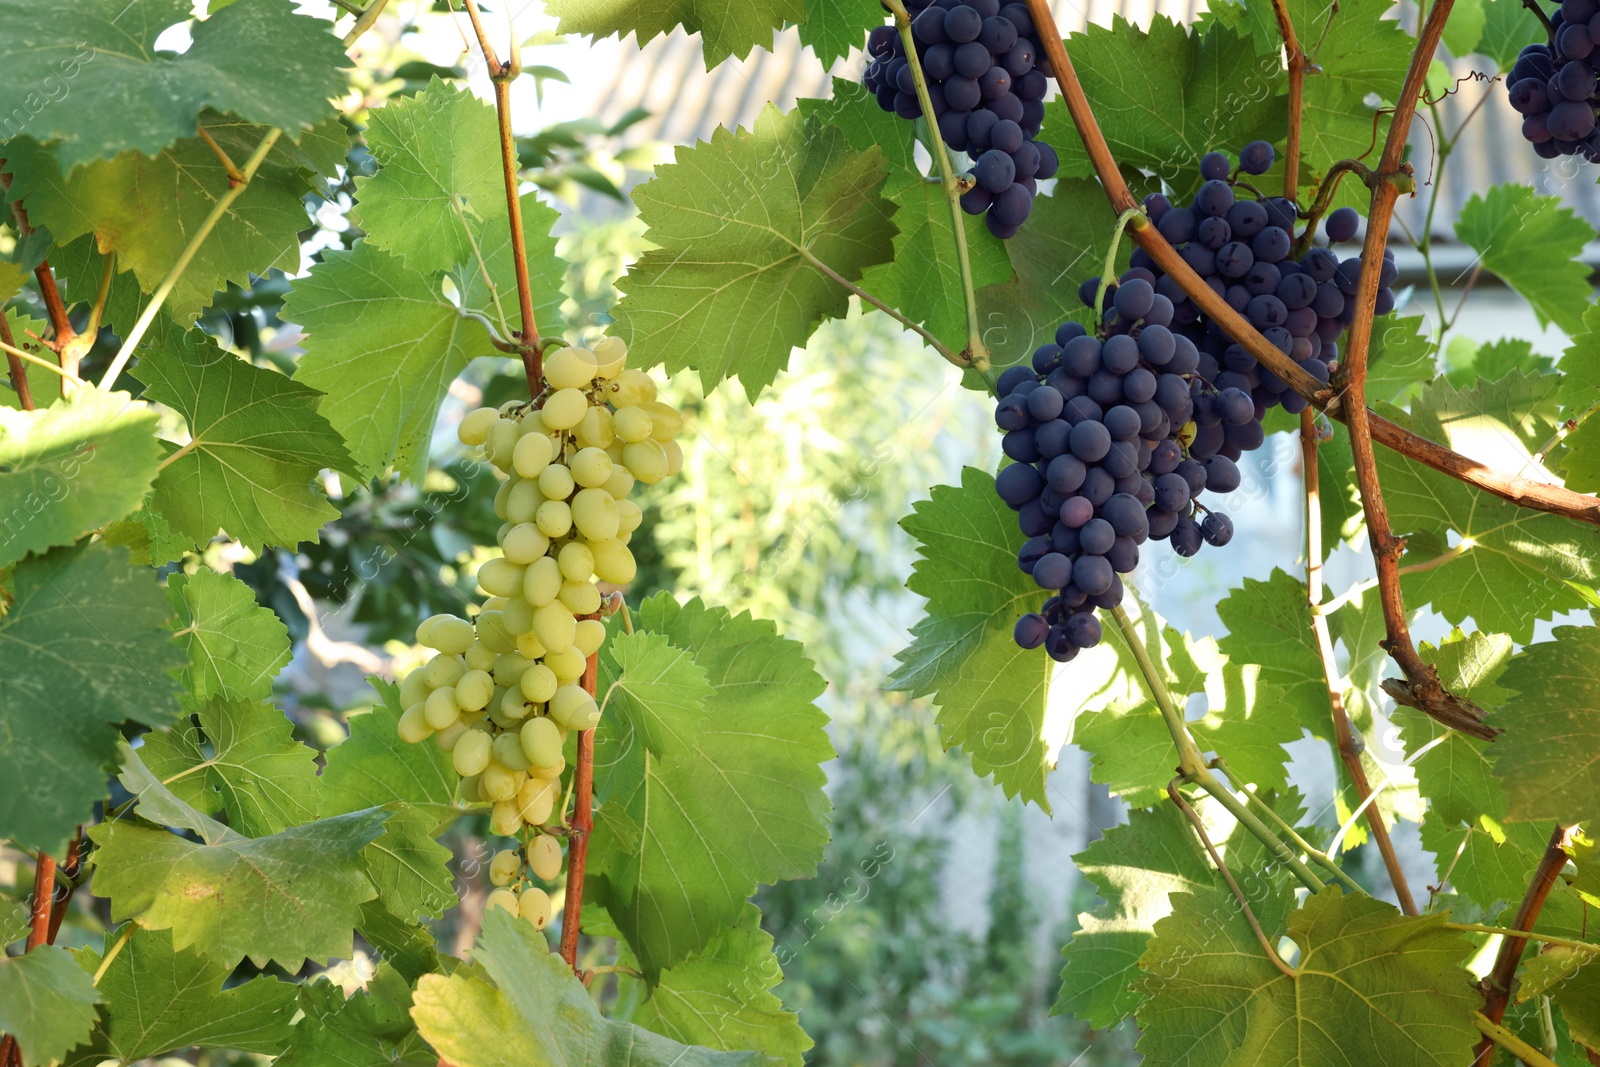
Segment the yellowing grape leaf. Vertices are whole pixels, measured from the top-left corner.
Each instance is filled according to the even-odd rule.
[[[976,774],[991,775],[1008,797],[1019,795],[1050,811],[1044,783],[1054,761],[1055,747],[1044,739],[1053,663],[1041,650],[1021,650],[1012,636],[1016,618],[1041,606],[1045,595],[1017,566],[1014,545],[1018,540],[1015,516],[996,494],[992,476],[970,467],[963,468],[961,486],[934,486],[930,500],[920,503],[900,524],[917,542],[920,555],[907,584],[911,591],[928,599],[923,619],[912,628],[912,643],[901,652],[889,685],[915,696],[931,696],[937,705],[942,744],[947,748],[958,746],[971,757]]]
[[[161,449],[154,437],[158,416],[145,402],[130,402],[128,394],[81,388],[71,397],[40,404],[32,413],[0,406],[0,506],[0,567],[9,566],[27,554],[73,543],[79,537],[137,510],[156,475]]]
[[[552,953],[544,934],[502,909],[488,911],[473,959],[482,968],[450,975],[426,974],[418,982],[411,1014],[426,1041],[455,1067],[699,1067],[770,1067],[781,1062],[760,1052],[725,1053],[681,1044],[628,1023],[606,1019],[561,957]]]
[[[853,151],[842,131],[796,109],[785,114],[769,106],[750,130],[716,129],[710,141],[676,149],[675,163],[657,167],[653,180],[636,188],[633,195],[653,249],[644,253],[617,285],[625,294],[614,310],[617,331],[630,346],[630,361],[642,367],[663,363],[669,372],[694,369],[707,390],[728,377],[737,377],[752,400],[786,367],[791,349],[805,344],[820,319],[845,315],[849,291],[824,273],[824,266],[853,284],[867,267],[892,259],[893,207],[879,195],[887,173],[880,150]]]

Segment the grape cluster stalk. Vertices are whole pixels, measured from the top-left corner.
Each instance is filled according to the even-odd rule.
[[[637,482],[653,484],[681,469],[683,456],[675,439],[684,425],[680,413],[656,399],[656,386],[645,372],[626,368],[624,342],[608,337],[591,348],[561,348],[543,362],[543,391],[537,400],[476,409],[462,419],[457,436],[506,475],[494,499],[500,554],[480,566],[476,580],[486,597],[474,619],[434,615],[418,625],[417,642],[437,653],[402,680],[398,735],[408,743],[432,741],[452,758],[465,801],[491,803],[491,829],[498,836],[523,838],[522,848],[501,850],[491,859],[489,907],[502,907],[543,929],[553,916],[546,884],[562,871],[562,779],[569,733],[595,728],[602,711],[581,683],[589,658],[598,652],[606,635],[599,581],[622,586],[635,578],[636,564],[628,544],[643,515],[629,495]]]
[[[1021,616],[1013,634],[1021,648],[1044,647],[1053,660],[1068,662],[1103,636],[1094,610],[1119,606],[1125,593],[1121,576],[1134,571],[1146,540],[1166,540],[1179,557],[1194,556],[1204,544],[1226,546],[1235,531],[1229,516],[1201,502],[1202,491],[1229,494],[1242,484],[1238,460],[1264,443],[1263,417],[1275,405],[1297,415],[1308,403],[1199,310],[1141,249],[1114,286],[1092,278],[1079,289],[1083,303],[1102,312],[1095,332],[1071,320],[1033,354],[1031,365],[1013,366],[999,375],[995,416],[1010,463],[996,475],[996,492],[1017,514],[1024,541],[1017,562],[1049,596],[1040,611]],[[1298,210],[1291,200],[1254,195],[1247,179],[1270,170],[1275,152],[1267,142],[1253,142],[1242,150],[1239,169],[1220,151],[1200,159],[1201,186],[1189,205],[1179,206],[1159,192],[1144,199],[1144,212],[1196,272],[1275,346],[1323,383],[1338,366],[1338,339],[1354,317],[1362,258],[1315,246],[1294,259]],[[1322,225],[1330,246],[1354,240],[1362,220],[1353,208],[1339,208]],[[1394,309],[1392,254],[1385,250],[1376,313]]]
[[[1600,162],[1600,130],[1596,123],[1600,95],[1597,91],[1597,64],[1600,60],[1600,4],[1595,0],[1563,0],[1549,17],[1550,38],[1547,44],[1532,44],[1523,48],[1507,79],[1509,102],[1524,118],[1521,131],[1538,155],[1549,160],[1561,155],[1581,155],[1590,162]]]
[[[967,174],[972,186],[960,198],[967,214],[984,214],[990,231],[1004,240],[1015,235],[1030,213],[1039,182],[1055,176],[1060,162],[1052,146],[1036,139],[1043,122],[1050,70],[1041,52],[1029,10],[1020,2],[1001,6],[1000,0],[907,0],[912,32],[939,134],[951,151],[968,154],[974,164]],[[882,108],[910,120],[923,116],[904,42],[893,26],[884,25],[870,32],[864,82]]]

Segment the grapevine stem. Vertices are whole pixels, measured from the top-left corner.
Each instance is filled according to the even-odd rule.
[[[1444,926],[1449,929],[1465,932],[1478,932],[1519,938],[1573,949],[1588,954],[1600,955],[1600,945],[1571,939],[1508,928],[1478,924],[1445,922]]]
[[[1597,411],[1600,411],[1600,401],[1597,401],[1575,416],[1566,420],[1548,440],[1542,444],[1535,454],[1535,461],[1542,464],[1550,451]]]
[[[958,367],[965,368],[971,364],[968,358],[953,352],[936,337],[923,327],[911,321],[898,311],[845,278],[823,262],[807,248],[796,246],[802,258],[823,274],[865,302],[883,312],[920,336],[947,361]]]
[[[387,5],[388,0],[371,0],[367,7],[362,10],[352,28],[342,40],[344,47],[348,50],[374,24]]]
[[[1521,507],[1548,512],[1600,526],[1600,499],[1494,470],[1374,414],[1365,419],[1372,438],[1400,454]],[[1313,378],[1271,344],[1203,281],[1152,226],[1134,232],[1135,240],[1195,304],[1255,358],[1328,415],[1348,422],[1348,413],[1339,393]],[[1070,61],[1047,0],[1026,0],[1043,48],[1094,169],[1115,213],[1137,205],[1109,150]],[[1476,728],[1475,736],[1484,736],[1482,727],[1460,718],[1447,724],[1463,729]],[[1408,127],[1415,95],[1403,118]]]
[[[197,135],[213,152],[224,166],[230,185],[238,184],[246,180],[226,151],[214,139],[203,123],[197,123]]]
[[[1365,893],[1364,889],[1342,870],[1340,866],[1324,852],[1315,848],[1292,826],[1246,784],[1236,783],[1248,801],[1253,801],[1284,836],[1304,853],[1311,860],[1325,869],[1348,888],[1357,893]],[[1212,762],[1233,780],[1225,760],[1219,758]]]
[[[99,384],[102,390],[110,390],[132,356],[138,344],[204,242],[232,205],[248,188],[257,171],[282,134],[281,129],[273,128],[266,133],[240,172],[241,180],[235,183],[230,180],[230,188],[220,196],[206,218],[195,231],[175,263],[152,295],[150,301],[127,336]]]
[[[1296,258],[1304,255],[1313,241],[1317,224],[1330,206],[1342,179],[1347,173],[1356,173],[1365,181],[1370,178],[1371,171],[1364,164],[1352,159],[1344,159],[1334,163],[1322,181],[1312,205],[1305,214],[1306,224],[1295,244],[1293,253]]]
[[[1384,790],[1395,782],[1393,776],[1387,773],[1383,781],[1367,795],[1340,827],[1329,844],[1328,855],[1336,855],[1344,839],[1355,824],[1366,812]],[[1403,766],[1411,766],[1425,754],[1444,742],[1448,738],[1448,734],[1441,735],[1422,746],[1405,760]]]
[[[18,395],[21,408],[30,411],[35,409],[25,363],[19,354],[21,350],[16,347],[15,340],[3,308],[0,306],[0,342],[7,354],[11,383]],[[3,1067],[3,1060],[0,1060],[0,1067]],[[51,365],[52,370],[60,369]]]
[[[1228,885],[1265,954],[1279,971],[1291,979],[1299,977],[1299,972],[1285,963],[1279,956],[1265,934],[1247,900],[1230,871],[1208,837],[1198,814],[1178,789],[1178,783],[1181,779],[1175,778],[1167,784],[1166,790],[1170,798],[1188,820],[1215,866]]]
[[[59,352],[76,336],[47,258],[42,260],[33,272],[52,327],[53,337],[50,347]],[[26,209],[20,199],[11,204],[19,238],[26,238],[34,233]],[[9,194],[12,182],[11,176],[4,171],[5,160],[0,158],[0,189]],[[0,1067],[5,1064],[5,1059],[0,1056]],[[67,368],[75,372],[76,364]]]
[[[1492,970],[1481,984],[1485,994],[1485,1003],[1479,1028],[1486,1036],[1475,1049],[1474,1067],[1487,1067],[1495,1043],[1506,1044],[1484,1025],[1496,1026],[1502,1021],[1508,1004],[1514,977],[1529,939],[1526,934],[1534,925],[1567,860],[1566,846],[1575,827],[1556,825],[1511,925],[1512,930],[1523,932],[1521,936],[1508,936],[1502,941]],[[1519,1052],[1529,1063],[1538,1062]]]
[[[1418,909],[1380,811],[1369,803],[1372,792],[1344,703],[1342,686],[1326,614],[1318,609],[1323,597],[1321,520],[1316,416],[1310,408],[1301,411],[1300,422],[1307,551],[1307,601],[1313,632],[1316,640],[1335,736],[1335,746],[1366,813],[1369,829],[1381,855],[1402,911],[1407,915],[1417,915]]]
[[[1556,1063],[1505,1027],[1487,1018],[1483,1012],[1476,1010],[1473,1014],[1473,1023],[1486,1036],[1480,1048],[1486,1045],[1491,1048],[1496,1044],[1500,1045],[1531,1067],[1560,1067]]]
[[[1374,578],[1355,583],[1338,596],[1313,607],[1313,613],[1321,615],[1331,615],[1345,604],[1369,590],[1378,587],[1378,580]],[[1468,542],[1464,542],[1432,559],[1402,566],[1397,570],[1402,576],[1431,570],[1457,559],[1467,551]]]
[[[36,857],[35,879],[31,898],[29,931],[25,945],[25,953],[52,942],[57,925],[53,919],[57,872],[57,865],[53,858],[41,850]],[[9,1067],[14,1062],[20,1063],[16,1042],[12,1035],[8,1034],[0,1042],[0,1067]],[[69,855],[69,864],[75,863],[76,847]]]
[[[99,331],[104,311],[115,275],[116,253],[113,249],[106,254],[100,284],[93,304],[90,309],[89,316],[81,335],[87,339],[84,350],[91,347]]]
[[[1154,663],[1126,611],[1119,605],[1111,610],[1171,734],[1179,755],[1178,773],[1181,778],[1195,784],[1212,796],[1269,849],[1280,862],[1284,863],[1304,886],[1313,892],[1320,892],[1326,885],[1294,852],[1241,801],[1212,774],[1187,729],[1182,714],[1177,708],[1163,676]]]
[[[577,957],[585,879],[588,837],[593,827],[592,802],[594,735],[593,729],[579,732],[574,773],[575,808],[569,836],[568,859],[568,874],[561,940],[561,953],[568,965],[578,974]],[[598,653],[588,658],[581,685],[593,698],[597,687]]]
[[[75,374],[56,364],[15,346],[9,341],[10,336],[9,325],[6,325],[5,335],[8,339],[0,345],[11,360],[23,360],[31,362],[48,370],[66,380],[81,386],[88,384]]]
[[[131,938],[138,927],[136,922],[129,921],[125,926],[119,937],[109,950],[98,966],[92,978],[92,985],[97,986],[113,962],[121,952]]]
[[[1303,92],[1305,75],[1309,66],[1309,61],[1297,38],[1285,0],[1272,0],[1272,5],[1284,44],[1288,71],[1288,97],[1287,138],[1285,155],[1284,196],[1292,201],[1298,201],[1297,191],[1303,105]]]
[[[1110,242],[1101,278],[1101,283],[1097,291],[1094,308],[1094,321],[1097,327],[1102,318],[1106,291],[1115,280],[1115,262],[1123,232],[1130,224],[1137,228],[1149,224],[1141,208],[1129,208],[1119,214]]]
[[[936,349],[960,366],[970,366],[981,372],[989,367],[989,354],[982,338],[965,227],[965,214],[960,204],[962,189],[953,169],[936,123],[931,98],[917,52],[909,14],[902,0],[883,0],[884,6],[891,11],[904,47],[922,114],[926,119],[932,151],[940,170],[940,182],[951,212],[953,233],[966,313],[968,341],[964,360],[954,360],[937,344]]]

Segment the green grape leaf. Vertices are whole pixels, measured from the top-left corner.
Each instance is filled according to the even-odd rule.
[[[1593,626],[1555,627],[1552,640],[1533,644],[1509,661],[1499,683],[1515,693],[1490,716],[1489,723],[1505,730],[1492,745],[1495,772],[1508,796],[1510,820],[1556,819],[1564,825],[1579,822],[1593,825],[1600,817],[1600,763],[1594,756],[1600,749],[1600,719],[1593,713],[1600,696],[1600,641]]]
[[[0,954],[8,946],[22,940],[31,929],[30,905],[5,893],[0,893]]]
[[[1259,680],[1283,693],[1282,710],[1316,737],[1331,740],[1332,732],[1326,683],[1311,627],[1305,585],[1281,569],[1275,569],[1266,581],[1247,578],[1217,605],[1217,612],[1229,633],[1217,643],[1234,663],[1260,665]]]
[[[292,135],[336,114],[329,100],[345,90],[344,49],[327,22],[297,14],[289,0],[239,0],[192,26],[192,44],[181,54],[156,49],[157,38],[167,27],[191,19],[191,8],[178,0],[160,0],[131,7],[113,0],[75,0],[67,5],[48,8],[7,0],[0,12],[7,31],[0,45],[0,63],[9,73],[0,92],[0,112],[8,116],[7,136],[25,134],[39,141],[60,140],[57,153],[67,173],[82,164],[135,151],[149,157],[194,131],[196,113],[207,107],[235,114],[247,121],[286,130]]]
[[[647,0],[550,0],[547,10],[560,19],[557,32],[582,34],[597,37],[634,35],[641,46],[681,25],[688,34],[700,33],[707,70],[731,56],[745,57],[753,47],[773,48],[774,33],[786,24],[805,23],[808,14],[804,0],[668,0],[664,3]]]
[[[1562,407],[1560,417],[1563,423],[1576,422],[1577,426],[1566,434],[1560,464],[1570,488],[1588,493],[1600,488],[1600,419],[1593,418],[1600,403],[1600,308],[1589,308],[1584,314],[1585,331],[1575,337],[1563,354],[1560,365],[1562,373],[1558,394]]]
[[[995,493],[993,477],[969,466],[963,469],[961,487],[938,486],[900,524],[916,541],[921,555],[906,586],[928,600],[923,619],[912,628],[912,643],[897,654],[898,665],[890,680],[891,688],[935,699],[943,746],[959,746],[972,758],[975,774],[993,776],[1008,798],[1019,795],[1050,811],[1045,782],[1057,746],[1045,738],[1065,728],[1047,721],[1052,661],[1037,651],[1018,648],[1012,635],[1016,619],[1041,604],[1043,595],[1029,576],[1018,571],[1015,558],[1016,518]]]
[[[464,87],[457,88],[434,77],[424,91],[372,111],[366,142],[381,166],[376,175],[357,182],[357,217],[371,244],[403,259],[407,268],[427,275],[474,259],[474,237],[482,220],[507,217],[496,120],[494,108]]]
[[[167,319],[152,330],[134,375],[147,385],[145,396],[179,410],[188,425],[189,440],[169,453],[155,487],[154,506],[174,529],[204,546],[222,528],[242,543],[259,549],[265,543],[292,547],[304,540],[316,541],[320,527],[339,513],[312,484],[324,467],[346,472],[356,469],[340,435],[317,410],[320,393],[274,370],[257,367],[224,350],[200,330],[183,331]]]
[[[275,1056],[288,1041],[297,985],[264,976],[225,989],[233,967],[175,947],[171,933],[164,930],[136,930],[106,969],[98,987],[105,1000],[104,1018],[92,1044],[72,1058],[86,1066],[109,1058],[128,1063],[189,1047],[226,1048]],[[100,966],[101,954],[85,949],[79,959],[86,972]]]
[[[1486,22],[1483,0],[1467,0],[1459,6],[1452,6],[1449,19],[1442,32],[1442,41],[1452,57],[1465,57],[1475,52]]]
[[[0,567],[11,565],[29,553],[74,543],[77,538],[137,510],[156,474],[162,453],[154,437],[158,415],[144,402],[130,402],[128,394],[80,388],[74,395],[30,412],[0,407],[0,498],[9,502],[0,533]]]
[[[1484,23],[1482,31],[1474,46],[1476,53],[1495,60],[1498,72],[1510,71],[1523,48],[1531,43],[1547,43],[1547,35],[1536,19],[1530,19],[1526,7],[1518,0],[1479,0],[1483,9]]]
[[[1446,354],[1446,378],[1462,389],[1472,388],[1478,380],[1497,381],[1513,371],[1522,371],[1534,375],[1551,373],[1554,369],[1554,361],[1551,357],[1534,353],[1531,342],[1519,339],[1505,339],[1481,344],[1471,337],[1453,337]]]
[[[497,323],[505,319],[508,333],[518,323],[517,290],[514,250],[507,212],[502,198],[496,210],[476,223],[476,241],[483,260],[482,265],[474,258],[457,266],[449,275],[456,285],[461,306]],[[565,295],[562,289],[568,264],[556,253],[558,240],[550,231],[561,216],[556,210],[541,202],[535,194],[528,194],[521,199],[524,247],[534,299],[535,322],[542,336],[559,335],[567,328],[561,310]],[[484,282],[485,269],[492,285]]]
[[[47,336],[48,321],[32,318],[15,307],[5,307],[0,310],[4,315],[18,348],[47,359],[48,348],[33,338]],[[61,377],[40,368],[30,368],[28,372],[30,395],[36,409],[48,408],[61,398]],[[20,398],[13,388],[9,374],[0,376],[0,407],[21,410]],[[0,293],[11,286],[8,272],[16,269],[14,265],[0,257]],[[17,277],[22,280],[32,276],[18,273]],[[12,291],[12,296],[20,287],[20,279],[17,288]]]
[[[752,400],[787,364],[792,347],[803,346],[820,319],[845,315],[850,292],[822,272],[824,266],[853,284],[867,267],[892,259],[892,206],[880,196],[887,170],[880,150],[853,151],[842,132],[796,109],[785,114],[768,106],[750,130],[717,129],[709,141],[677,149],[674,163],[657,167],[653,180],[636,188],[633,195],[653,249],[642,254],[617,285],[625,294],[613,311],[618,332],[630,347],[630,361],[642,367],[663,363],[669,372],[696,370],[705,389],[736,376]]]
[[[403,804],[394,804],[381,837],[363,850],[362,857],[368,877],[377,889],[380,903],[397,918],[413,923],[425,915],[437,917],[460,901],[449,865],[454,853],[435,840],[456,813],[448,808],[444,813]]]
[[[405,269],[400,260],[363,241],[348,251],[329,251],[307,276],[295,282],[281,314],[307,331],[295,379],[324,393],[318,410],[344,438],[363,479],[374,477],[392,465],[401,475],[419,483],[426,469],[430,436],[444,391],[472,357],[493,353],[487,331],[446,298],[435,280]]]
[[[1141,963],[1146,999],[1137,1014],[1143,1033],[1137,1047],[1150,1063],[1291,1063],[1307,1065],[1383,1064],[1387,1067],[1458,1067],[1467,1063],[1479,1035],[1469,1016],[1482,1000],[1462,964],[1475,949],[1470,941],[1444,928],[1445,914],[1408,918],[1386,903],[1329,886],[1287,917],[1287,936],[1299,946],[1296,978],[1283,974],[1268,960],[1228,891],[1209,888],[1176,896],[1172,914],[1156,923],[1156,936]],[[1269,941],[1283,931],[1264,923]]]
[[[825,687],[797,643],[779,637],[772,624],[693,601],[681,606],[664,593],[644,603],[636,620],[639,633],[612,638],[601,655],[601,683],[607,713],[596,733],[595,788],[601,807],[589,852],[590,877],[598,883],[596,897],[621,927],[647,975],[653,976],[704,947],[716,933],[734,924],[757,884],[812,875],[827,840],[827,802],[821,765],[835,755],[824,730],[825,716],[812,702]],[[762,828],[760,835],[744,832],[751,824]]]
[[[1543,853],[1550,834],[1548,824],[1500,824],[1488,816],[1482,816],[1465,826],[1449,823],[1431,811],[1422,824],[1421,841],[1424,848],[1434,853],[1439,876],[1465,898],[1482,908],[1489,909],[1520,900]]]
[[[1437,348],[1428,333],[1425,319],[1420,316],[1388,317],[1374,325],[1369,358],[1368,395],[1370,399],[1403,404],[1424,384],[1432,380],[1437,372]]]
[[[1526,299],[1541,325],[1553,322],[1571,335],[1582,330],[1582,315],[1589,305],[1588,269],[1579,258],[1587,241],[1595,239],[1595,231],[1555,196],[1538,196],[1530,186],[1504,184],[1491,187],[1485,195],[1474,194],[1462,208],[1456,223],[1456,237],[1477,251],[1482,267],[1492,272]]]
[[[374,677],[371,682],[382,702],[370,711],[350,716],[348,738],[328,751],[321,779],[321,815],[342,814],[397,801],[417,805],[447,805],[453,802],[458,779],[449,756],[432,745],[414,745],[401,741],[396,731],[400,715],[398,686]]]
[[[92,983],[91,978],[64,948],[45,944],[21,956],[9,958],[0,953],[0,1030],[16,1039],[25,1067],[42,1067],[64,1058],[68,1051],[88,1040],[97,1022],[97,1006],[105,999]]]
[[[1107,786],[1109,791],[1134,808],[1148,808],[1164,802],[1166,784],[1177,774],[1178,759],[1173,739],[1158,709],[1151,703],[1132,706],[1116,705],[1080,713],[1074,724],[1071,741],[1090,755],[1090,780]]]
[[[350,957],[361,905],[377,894],[364,872],[361,852],[380,835],[390,812],[376,809],[325,818],[266,837],[244,838],[156,789],[140,792],[139,814],[169,824],[196,828],[203,840],[198,844],[161,829],[125,819],[96,825],[87,832],[96,845],[96,894],[110,900],[114,920],[133,919],[149,930],[171,930],[175,949],[191,948],[229,968],[247,956],[262,966],[270,959],[294,973],[309,959],[321,962]],[[129,766],[139,769],[137,753],[130,753]]]
[[[767,1067],[782,1062],[759,1052],[726,1053],[685,1045],[630,1024],[604,1018],[589,994],[560,957],[551,953],[543,934],[502,909],[488,911],[474,958],[493,983],[474,970],[451,975],[425,974],[419,981],[410,1013],[426,1041],[455,1067],[560,1067],[603,1064],[618,1067]]]
[[[1559,945],[1546,945],[1540,952],[1523,962],[1515,997],[1520,1004],[1537,996],[1549,996],[1567,1023],[1573,1040],[1591,1049],[1600,1050],[1600,964],[1593,953]]]
[[[14,571],[14,601],[0,621],[0,720],[0,781],[30,782],[29,789],[0,790],[0,834],[22,845],[58,854],[79,823],[88,822],[93,804],[106,795],[106,778],[116,768],[118,733],[110,724],[131,720],[154,726],[170,721],[178,710],[176,673],[186,662],[167,625],[171,611],[152,571],[129,567],[127,549],[86,544],[22,561]]]
[[[985,231],[978,241],[1002,244],[1011,264],[1010,280],[983,288],[976,294],[983,339],[996,367],[1026,361],[1038,345],[1053,341],[1057,328],[1069,318],[1087,322],[1088,314],[1078,298],[1077,282],[1100,275],[1104,265],[1106,235],[1116,220],[1099,185],[1091,181],[1060,179],[1051,195],[1037,197],[1028,222],[1013,239],[1001,243]],[[1119,267],[1125,267],[1132,243],[1125,241],[1119,253]]]
[[[1252,140],[1280,141],[1286,129],[1285,109],[1276,96],[1274,82],[1281,77],[1278,55],[1258,55],[1251,40],[1217,21],[1193,31],[1163,14],[1154,16],[1147,32],[1115,14],[1110,27],[1091,24],[1067,40],[1076,71],[1119,165],[1154,172],[1183,196],[1198,187],[1197,160],[1211,149],[1234,150]],[[1061,155],[1061,176],[1089,179],[1095,174],[1080,139],[1070,134],[1051,141]],[[1053,130],[1073,130],[1063,102],[1055,101],[1047,109],[1046,127]],[[1086,278],[1099,271],[1092,269],[1082,272]]]
[[[139,754],[143,764],[181,800],[205,815],[226,811],[230,828],[245,836],[260,838],[315,819],[317,782],[316,751],[293,739],[293,723],[273,705],[243,700],[231,701],[215,699],[198,708],[198,727],[187,722],[166,733],[148,733]]]
[[[361,917],[358,930],[384,964],[390,967],[408,983],[413,983],[423,974],[441,970],[441,961],[437,941],[427,926],[404,921],[385,909],[375,900],[361,904]]]
[[[287,628],[271,609],[257,604],[253,590],[238,578],[203,567],[192,575],[177,573],[168,579],[168,596],[186,633],[190,663],[184,677],[195,700],[218,698],[241,701],[269,698],[274,677],[292,658]]]
[[[1072,859],[1104,903],[1096,911],[1078,914],[1079,927],[1062,951],[1061,988],[1051,1014],[1071,1014],[1097,1028],[1109,1027],[1134,1013],[1145,998],[1138,985],[1139,963],[1158,921],[1171,913],[1174,894],[1223,885],[1184,815],[1170,803],[1157,808],[1130,812],[1128,824],[1111,829]],[[1196,804],[1209,838],[1218,842],[1262,921],[1280,919],[1293,904],[1283,891],[1287,875],[1280,869],[1273,873],[1271,860],[1221,807],[1208,799]],[[1291,826],[1305,817],[1298,792],[1267,793],[1262,796]]]
[[[804,0],[805,16],[798,30],[801,41],[810,47],[824,66],[831,67],[838,60],[846,58],[852,50],[864,48],[866,32],[883,23],[881,11],[865,5],[851,3],[846,0]]]
[[[924,327],[957,353],[967,346],[967,327],[950,204],[939,186],[925,181],[915,156],[916,139],[904,121],[882,109],[861,83],[835,78],[831,100],[802,103],[824,121],[841,129],[853,149],[864,152],[878,145],[890,167],[883,194],[896,205],[893,260],[867,269],[860,282],[864,289]],[[1002,285],[1013,276],[1006,244],[990,235],[981,217],[961,214],[975,289]],[[1035,211],[1042,211],[1042,202],[1036,202]],[[1052,227],[1051,238],[1060,239]]]
[[[103,251],[116,251],[118,271],[131,270],[144,292],[154,291],[175,265],[194,234],[230,187],[225,166],[204,140],[190,136],[151,156],[130,152],[110,160],[97,160],[64,177],[57,158],[23,138],[7,143],[7,171],[14,176],[10,196],[24,201],[34,225],[49,228],[59,245],[93,233]],[[229,205],[176,282],[165,308],[178,323],[188,323],[229,281],[248,288],[252,275],[265,275],[272,266],[296,274],[301,266],[298,234],[312,224],[302,197],[318,190],[316,175],[333,176],[344,161],[349,137],[336,122],[305,134],[299,147],[283,140],[274,146],[244,193]],[[200,117],[211,137],[237,162],[250,157],[268,130],[208,112]]]
[[[797,1015],[787,1010],[770,989],[783,979],[773,948],[773,938],[760,927],[760,909],[747,902],[736,925],[716,935],[703,950],[663,972],[647,999],[632,1013],[631,1022],[679,1042],[725,1051],[756,1048],[780,1057],[792,1067],[802,1067],[804,1052],[814,1044],[801,1028]]]
[[[1407,751],[1415,753],[1431,742],[1439,742],[1413,764],[1422,795],[1428,798],[1434,821],[1443,820],[1442,826],[1475,823],[1481,815],[1493,820],[1504,820],[1507,808],[1505,793],[1491,771],[1490,744],[1445,727],[1424,713],[1399,705],[1393,713],[1403,727]],[[1436,649],[1425,642],[1418,647],[1419,655],[1438,670],[1444,689],[1486,707],[1499,707],[1512,694],[1497,684],[1512,656],[1513,643],[1507,635],[1474,633],[1466,636],[1457,628]]]
[[[1555,613],[1590,606],[1593,586],[1600,583],[1600,537],[1593,529],[1554,515],[1522,509],[1384,450],[1378,457],[1379,475],[1395,533],[1409,537],[1405,563],[1443,562],[1403,576],[1402,588],[1411,607],[1429,604],[1455,626],[1470,618],[1483,630],[1509,633],[1519,644],[1532,640],[1534,623]],[[1557,377],[1515,373],[1465,392],[1441,379],[1431,384],[1413,401],[1410,413],[1379,404],[1381,413],[1414,431],[1496,469],[1518,471],[1533,465],[1532,452],[1555,429]]]
[[[339,1064],[345,1067],[385,1067],[408,1058],[397,1055],[402,1044],[415,1039],[415,1028],[410,1019],[411,991],[405,979],[392,967],[380,967],[365,989],[346,998],[340,986],[322,977],[300,985],[298,1006],[304,1014],[294,1026],[287,1051],[273,1063],[278,1067],[320,1067],[327,1064]]]

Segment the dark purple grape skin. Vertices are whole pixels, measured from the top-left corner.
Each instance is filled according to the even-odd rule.
[[[1097,646],[1102,637],[1102,628],[1097,618],[1090,612],[1072,614],[1065,625],[1068,639],[1078,648],[1089,648]]]
[[[1050,627],[1041,614],[1029,613],[1018,619],[1014,629],[1014,637],[1018,646],[1025,649],[1039,648],[1044,642]]]

